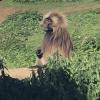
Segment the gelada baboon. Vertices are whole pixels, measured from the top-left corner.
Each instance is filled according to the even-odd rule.
[[[70,38],[70,36],[67,30],[67,27],[65,19],[63,15],[58,12],[51,12],[47,14],[43,17],[42,23],[41,21],[41,26],[43,30],[45,33],[45,34],[41,48],[42,49],[38,49],[36,53],[37,54],[37,58],[36,63],[38,65],[45,65],[47,62],[48,58],[52,55],[57,52],[59,54],[67,58],[69,58],[71,49],[73,48],[72,42]]]

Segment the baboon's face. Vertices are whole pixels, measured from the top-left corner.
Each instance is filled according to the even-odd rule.
[[[64,21],[63,17],[61,17],[63,16],[57,13],[53,12],[51,13],[49,13],[43,17],[43,19],[41,23],[41,26],[45,32],[51,32],[55,33],[55,31],[59,28],[57,27],[61,27],[63,25]]]
[[[43,31],[48,32],[53,32],[53,26],[52,28],[53,19],[52,21],[51,17],[47,17],[45,18],[44,18],[41,24],[41,26],[43,29]]]

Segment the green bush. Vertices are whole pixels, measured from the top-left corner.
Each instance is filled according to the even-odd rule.
[[[42,0],[12,0],[14,1],[23,3],[28,2],[37,2]]]
[[[81,13],[79,13],[73,14],[68,17],[69,25],[69,30],[72,34],[72,37],[74,45],[74,50],[87,50],[92,48],[97,49],[99,50],[100,46],[99,44],[100,42],[100,33],[99,35],[100,31],[99,29],[100,21],[100,17],[99,19],[100,15],[100,9],[95,9],[97,10],[93,10],[85,11]]]
[[[72,53],[72,57],[68,60],[63,60],[60,56],[58,59],[58,57],[49,60],[47,68],[43,72],[38,78],[34,77],[33,77],[31,81],[26,81],[25,83],[21,83],[13,80],[8,78],[7,79],[4,86],[0,88],[0,92],[2,89],[3,93],[1,91],[0,93],[0,97],[9,98],[8,100],[15,99],[17,98],[18,100],[28,98],[36,100],[42,100],[40,99],[46,100],[50,98],[50,100],[81,100],[80,97],[82,95],[84,100],[88,99],[89,100],[98,100],[100,99],[99,94],[100,96],[100,9],[95,9],[97,10],[92,10],[80,12],[68,16],[68,24],[69,24],[68,28],[72,38],[74,46],[74,49]],[[0,56],[3,56],[8,64],[12,64],[16,66],[31,65],[35,59],[35,54],[34,52],[38,45],[39,46],[42,40],[43,35],[39,28],[39,21],[42,17],[41,14],[36,13],[32,12],[25,12],[27,13],[15,14],[7,18],[8,19],[0,25]],[[4,81],[1,76],[0,83],[1,81],[0,86],[3,86],[2,85]],[[72,88],[71,89],[70,91],[68,87]],[[7,96],[6,97],[3,95],[7,94]],[[12,90],[9,93],[8,90]],[[72,93],[74,92],[73,91],[79,91],[77,92]],[[9,79],[11,83],[6,83],[9,82]],[[19,93],[19,90],[20,87],[21,89]],[[27,91],[22,91],[25,89]],[[21,93],[23,93],[21,96],[20,92]],[[6,87],[9,86],[10,84],[10,87]],[[19,85],[21,84],[21,87]],[[13,98],[12,96],[13,93]]]
[[[33,78],[32,76],[31,80],[23,80],[21,81],[17,79],[14,79],[8,76],[0,77],[0,100],[87,100],[86,95],[85,95],[80,92],[82,91],[77,88],[79,88],[77,84],[75,83],[74,79],[72,79],[68,73],[66,73],[65,69],[61,68],[62,67],[57,68],[57,65],[55,69],[55,67],[50,69],[51,68],[46,68],[41,70],[41,73],[38,73],[38,75],[36,78],[33,74]]]
[[[100,49],[100,44],[99,46],[100,42],[100,38],[99,35],[100,37],[99,33],[96,37],[92,37],[92,36],[84,38],[84,39],[81,45],[83,51],[84,50],[85,51],[91,49],[95,49],[99,51]]]
[[[73,78],[76,82],[79,87],[80,91],[81,89],[82,94],[84,94],[87,98],[89,100],[97,100],[98,97],[99,99],[100,85],[100,51],[96,51],[96,50],[91,49],[86,51],[80,51],[79,53],[79,51],[75,53],[73,53],[73,57],[66,61],[66,60],[61,58],[61,57],[50,59],[48,66],[52,68],[59,69],[59,67],[63,68],[66,72],[67,74],[68,72],[70,76],[73,77]]]
[[[25,3],[26,2],[34,2],[32,3],[37,2],[41,2],[39,1],[46,2],[80,2],[85,0],[15,0],[13,1]]]
[[[3,22],[0,26],[0,56],[6,57],[5,58],[9,61],[6,61],[11,63],[15,64],[11,66],[16,66],[17,63],[17,66],[20,66],[20,64],[23,66],[29,66],[29,64],[33,62],[35,57],[33,56],[35,56],[34,52],[36,48],[39,44],[37,46],[37,42],[38,44],[40,40],[41,42],[40,36],[41,38],[41,32],[39,28],[39,20],[41,20],[42,16],[43,15],[36,13],[38,12],[27,12],[23,13],[17,13],[10,16],[9,16],[7,20]],[[31,46],[30,44],[30,41],[33,42]],[[24,61],[20,61],[21,58]],[[25,65],[26,60],[27,62]],[[36,41],[35,39],[36,37]],[[37,37],[38,36],[40,37]],[[34,44],[36,45],[33,45]]]

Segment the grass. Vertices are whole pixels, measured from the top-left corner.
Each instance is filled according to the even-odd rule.
[[[34,53],[37,47],[39,47],[41,44],[42,38],[43,40],[43,35],[44,35],[39,28],[38,24],[35,24],[35,22],[33,19],[34,15],[33,17],[32,13],[28,13],[24,14],[24,13],[22,14],[17,14],[13,15],[6,20],[6,21],[1,24],[1,33],[6,35],[9,36],[9,41],[1,35],[1,37],[5,39],[6,42],[2,43],[4,44],[5,51],[4,53],[4,49],[2,53],[6,56],[5,57],[10,60],[10,63],[7,61],[8,62],[7,65],[10,66],[28,66],[32,64],[35,60],[35,55]],[[81,48],[82,50],[86,48],[91,48],[85,46],[87,42],[88,39],[95,41],[95,43],[97,46],[98,49],[99,47],[99,38],[96,37],[100,37],[99,33],[100,33],[99,27],[100,25],[100,14],[99,9],[93,11],[92,10],[80,12],[75,13],[68,16],[67,15],[68,23],[68,28],[74,43],[74,45],[77,51]],[[10,41],[13,43],[12,45],[7,42],[11,42]],[[12,34],[15,34],[15,36],[12,37]],[[88,44],[88,46],[92,45],[93,44]],[[18,42],[15,44],[16,40]],[[15,64],[14,65],[10,64],[11,63]],[[16,36],[17,34],[17,37],[14,37]],[[27,21],[26,19],[27,16]],[[12,52],[10,51],[13,50]],[[24,24],[23,22],[24,20]],[[23,44],[23,48],[22,46]],[[16,61],[15,59],[16,57]],[[98,40],[95,40],[96,39]],[[21,42],[22,41],[24,42]],[[6,43],[8,44],[5,44]],[[7,45],[9,46],[6,46]],[[20,60],[21,59],[23,60]]]
[[[60,2],[56,3],[51,2],[49,3],[50,2],[45,2],[44,4],[44,2],[30,3],[23,3],[13,2],[12,0],[8,1],[10,0],[3,0],[0,4],[1,7],[19,7],[32,8],[36,10],[35,8],[39,8],[37,9],[47,7],[51,8],[55,6],[57,7],[58,5],[58,7],[72,5],[76,3],[63,3],[65,2],[58,3]],[[76,4],[78,4],[77,2]],[[35,7],[32,7],[33,6]]]
[[[38,15],[32,11],[37,10],[43,13],[49,10],[50,8],[60,10],[65,13],[67,20],[68,18],[68,30],[71,35],[74,45],[74,50],[73,50],[71,59],[66,61],[61,58],[57,59],[50,59],[47,67],[46,71],[42,73],[38,78],[34,77],[30,80],[26,80],[20,81],[16,79],[12,79],[11,77],[0,77],[0,97],[4,99],[9,99],[7,100],[16,99],[20,100],[24,99],[29,100],[35,99],[34,100],[48,100],[48,96],[50,100],[56,99],[54,100],[81,100],[80,98],[82,95],[85,99],[81,98],[84,100],[88,99],[89,100],[100,100],[100,10],[99,3],[97,2],[91,3],[87,3],[87,2],[83,4],[77,2],[77,3],[51,3],[42,4],[44,3],[29,4],[9,3],[8,1],[4,0],[2,1],[0,5],[2,7],[16,7],[21,8],[28,9],[32,10],[24,13],[19,13],[9,16],[5,21],[0,24],[0,56],[4,57],[6,62],[6,65],[12,67],[24,67],[32,65],[35,60],[35,51],[38,46],[40,46],[44,35],[40,28],[39,23],[39,19],[41,14]],[[90,5],[90,9],[86,6]],[[73,90],[77,92],[73,93]],[[52,95],[51,97],[52,93],[54,93],[53,96]],[[88,8],[86,10],[85,7],[86,7]],[[89,10],[92,8],[94,9]],[[83,10],[84,7],[85,10]],[[79,5],[78,7],[76,6]]]
[[[29,6],[30,5],[32,6],[32,5],[40,5],[41,6],[41,5],[44,5],[44,2],[36,2],[36,3],[21,3],[20,2],[18,3],[18,2],[14,2],[13,0],[4,0],[0,2],[0,6],[3,6],[3,7],[9,7],[9,6]],[[57,4],[57,6],[63,6],[61,4],[66,5],[65,2],[61,2],[59,3],[59,2],[53,3],[53,2],[45,2],[46,5],[49,5],[50,7],[53,4],[53,5],[56,5]],[[67,5],[69,5],[69,4],[74,4],[74,3],[81,3],[81,2],[93,2],[94,0],[86,0],[84,1],[83,0],[79,2],[67,2]],[[40,4],[42,4],[40,5]]]
[[[83,1],[83,0],[79,2],[59,2],[61,3],[57,2],[55,3],[51,2],[47,2],[43,3],[45,2],[30,3],[18,3],[14,2],[11,0],[3,0],[2,2],[1,0],[0,7],[15,7],[13,8],[17,9],[21,10],[19,11],[24,10],[39,11],[41,13],[45,13],[49,11],[55,10],[60,11],[66,13],[70,13],[73,9],[78,7],[80,10],[81,5],[83,10],[84,9],[85,9],[89,7],[90,4],[91,7],[89,8],[94,8],[93,5],[99,5],[99,2],[97,1],[91,0],[87,0]],[[99,7],[100,9],[100,6]]]

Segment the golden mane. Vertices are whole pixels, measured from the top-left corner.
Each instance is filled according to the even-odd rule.
[[[57,52],[63,56],[65,57],[69,57],[70,53],[70,52],[72,48],[73,47],[72,42],[70,38],[70,36],[67,30],[67,26],[65,22],[65,19],[63,15],[57,12],[50,12],[52,13],[48,13],[46,16],[46,17],[50,17],[51,18],[53,22],[52,23],[53,32],[47,32],[44,37],[43,42],[42,48],[43,52],[44,59],[45,58],[47,58],[54,53]],[[45,20],[45,17],[44,18]]]

